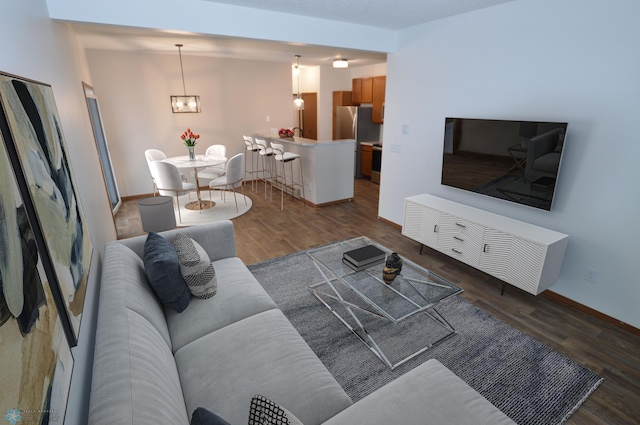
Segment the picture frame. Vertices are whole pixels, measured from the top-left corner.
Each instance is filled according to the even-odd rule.
[[[77,345],[93,249],[88,229],[69,162],[65,140],[51,85],[0,72],[0,130],[29,222],[33,231],[35,242],[41,254],[42,266],[57,309],[61,323],[70,347]]]
[[[13,171],[2,135],[0,134],[0,232],[0,287],[0,383],[0,414],[9,424],[63,424],[65,416],[74,361],[63,325],[51,291],[44,277],[44,271],[42,257],[47,255],[39,250]]]

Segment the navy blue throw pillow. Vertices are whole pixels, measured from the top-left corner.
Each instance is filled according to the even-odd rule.
[[[230,425],[227,421],[221,418],[217,415],[215,413],[211,412],[204,408],[199,407],[193,412],[191,420],[190,425]]]
[[[153,232],[149,232],[144,247],[143,259],[146,273],[149,281],[154,291],[161,302],[179,313],[183,311],[188,305],[190,299],[191,293],[181,274],[179,259],[176,251],[173,245],[163,237]]]

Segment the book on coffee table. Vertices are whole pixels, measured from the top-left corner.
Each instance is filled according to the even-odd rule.
[[[371,265],[374,263],[382,261],[385,259],[385,252],[376,247],[372,245],[368,245],[363,247],[346,252],[343,255],[343,259],[347,260],[351,264],[357,267]]]
[[[383,263],[385,259],[384,258],[370,263],[366,263],[360,266],[357,266],[352,263],[347,259],[343,257],[342,262],[348,266],[352,269],[357,272],[361,271],[378,264]]]

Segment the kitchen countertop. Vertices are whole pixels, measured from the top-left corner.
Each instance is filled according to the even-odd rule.
[[[353,139],[329,140],[317,140],[300,137],[296,136],[289,138],[281,138],[277,136],[257,133],[253,135],[260,138],[267,139],[278,143],[293,144],[300,146],[314,146],[324,144],[340,144],[353,143],[356,141]]]
[[[382,147],[382,143],[378,141],[372,141],[368,142],[362,142],[359,144],[363,145],[375,147]]]

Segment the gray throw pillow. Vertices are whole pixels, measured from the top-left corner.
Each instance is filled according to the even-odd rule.
[[[227,421],[223,419],[216,414],[202,407],[199,407],[193,412],[191,420],[190,425],[230,425]]]
[[[248,425],[303,425],[301,421],[295,417],[292,413],[276,403],[265,397],[260,395],[255,395],[251,401]]]
[[[212,297],[217,292],[217,281],[214,267],[205,250],[195,241],[182,233],[178,233],[175,238],[174,244],[180,263],[180,270],[183,278],[191,292],[196,298],[206,299]]]
[[[156,295],[161,303],[173,309],[180,314],[188,305],[190,299],[191,293],[184,280],[180,271],[180,265],[175,248],[163,237],[154,232],[150,232],[145,242],[144,248],[143,259],[146,275]]]

